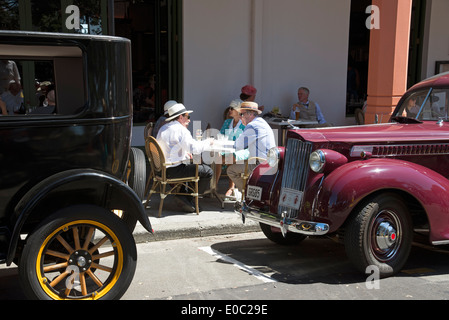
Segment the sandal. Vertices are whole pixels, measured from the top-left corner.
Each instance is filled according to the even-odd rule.
[[[230,188],[230,190],[229,188],[225,194],[226,197],[233,196],[234,192],[234,188]]]

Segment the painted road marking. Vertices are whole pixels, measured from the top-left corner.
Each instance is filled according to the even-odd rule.
[[[229,263],[231,263],[236,267],[246,272],[260,280],[267,283],[272,282],[277,282],[276,280],[255,269],[240,262],[211,248],[212,247],[200,247],[199,249],[213,256],[218,259],[220,259]]]

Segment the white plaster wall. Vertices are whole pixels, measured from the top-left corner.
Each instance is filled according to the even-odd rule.
[[[183,83],[184,89],[184,103],[187,108],[193,108],[192,118],[197,121],[201,119],[203,130],[209,121],[213,127],[220,129],[223,121],[223,112],[231,100],[238,98],[241,87],[250,80],[250,67],[251,60],[250,53],[251,43],[250,31],[251,21],[250,0],[183,0],[183,49],[184,79]]]
[[[426,39],[424,39],[423,58],[423,79],[435,75],[435,61],[449,61],[449,19],[446,17],[449,12],[449,0],[432,0],[427,3],[426,22]]]
[[[265,106],[265,111],[269,111],[275,106],[279,106],[283,114],[287,114],[290,105],[297,100],[297,87],[306,86],[311,89],[311,99],[319,103],[327,120],[337,125],[353,124],[354,118],[345,119],[346,78],[350,7],[350,0],[327,1],[322,0],[183,0],[184,95],[184,104],[195,111],[192,116],[195,121],[200,119],[203,129],[209,121],[214,128],[221,128],[223,111],[231,100],[239,96],[241,87],[249,82],[258,89],[256,101]]]

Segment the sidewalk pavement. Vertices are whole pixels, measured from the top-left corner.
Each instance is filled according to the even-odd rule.
[[[138,222],[133,234],[137,243],[153,241],[157,241],[187,238],[201,237],[260,231],[259,223],[247,219],[244,225],[240,216],[234,212],[234,204],[225,202],[223,210],[219,200],[211,195],[207,195],[199,200],[202,210],[198,215],[195,213],[186,213],[181,210],[173,200],[173,196],[168,196],[164,201],[163,210],[160,218],[158,218],[158,213],[160,198],[160,194],[154,194],[150,200],[150,208],[146,209],[149,219],[154,231],[153,235],[146,231]],[[220,179],[219,191],[226,190],[226,186],[222,187],[222,179]]]

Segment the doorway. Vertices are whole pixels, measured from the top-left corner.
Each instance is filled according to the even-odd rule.
[[[163,105],[168,100],[182,101],[181,91],[182,82],[181,63],[181,20],[182,0],[114,0],[114,21],[115,35],[130,39],[132,46],[132,64],[134,119],[134,124],[144,124],[155,121],[163,112]]]
[[[367,7],[372,4],[372,0],[352,0],[351,5],[348,56],[347,94],[346,109],[346,116],[353,116],[357,108],[363,109],[362,108],[367,96],[367,91],[369,56],[370,30],[366,26],[366,20],[369,16],[366,12]]]
[[[422,70],[422,57],[424,38],[425,19],[426,13],[426,0],[413,0],[412,5],[411,25],[410,30],[410,43],[409,60],[408,71],[407,86],[408,88],[412,86],[418,82],[422,80],[421,72]]]

